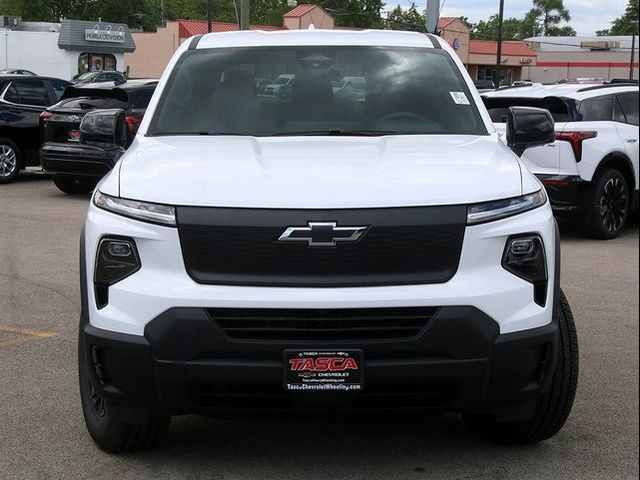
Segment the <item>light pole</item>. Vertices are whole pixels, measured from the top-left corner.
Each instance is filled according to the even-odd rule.
[[[500,0],[499,20],[498,27],[497,51],[496,68],[496,79],[495,90],[499,89],[500,85],[501,77],[501,66],[502,44],[503,31],[504,9],[504,0]]]
[[[212,0],[207,0],[207,21],[208,33],[212,33]]]
[[[240,30],[249,30],[250,3],[249,0],[240,0]]]
[[[629,74],[629,80],[634,80],[634,73],[635,53],[635,49],[636,41],[635,43],[636,36],[636,32],[638,23],[637,22],[633,22],[632,33],[632,43],[631,54]]]

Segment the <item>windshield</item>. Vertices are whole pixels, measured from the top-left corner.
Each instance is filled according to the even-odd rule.
[[[240,135],[263,136],[281,135],[390,134],[488,134],[461,74],[447,54],[440,50],[420,48],[341,47],[245,47],[237,48],[194,50],[185,53],[176,66],[163,93],[150,125],[148,135]],[[281,88],[261,91],[256,88],[256,78],[272,78]],[[354,88],[348,92],[335,86],[344,84],[350,79],[355,82]]]
[[[89,72],[84,74],[83,74],[78,77],[77,80],[85,80],[91,78],[93,75],[94,77],[95,72]]]

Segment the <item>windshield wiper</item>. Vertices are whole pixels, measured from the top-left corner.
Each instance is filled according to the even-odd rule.
[[[204,131],[186,131],[184,132],[159,132],[151,133],[152,136],[250,136],[249,134],[243,133],[224,132]]]
[[[398,131],[390,130],[353,130],[331,129],[326,130],[297,131],[289,132],[282,132],[271,134],[269,136],[374,136],[393,135],[398,134]]]

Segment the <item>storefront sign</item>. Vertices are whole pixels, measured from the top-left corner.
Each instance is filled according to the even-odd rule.
[[[125,32],[121,29],[117,31],[111,30],[110,28],[106,29],[99,29],[96,28],[92,29],[85,29],[85,40],[88,41],[102,42],[119,43],[125,43]]]

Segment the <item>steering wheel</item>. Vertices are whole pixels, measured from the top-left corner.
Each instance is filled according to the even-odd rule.
[[[427,122],[427,118],[423,116],[413,112],[407,111],[401,111],[388,114],[379,119],[378,123],[406,120],[406,121]]]

